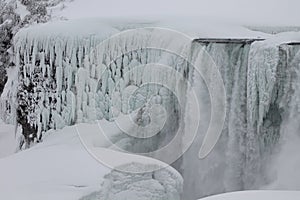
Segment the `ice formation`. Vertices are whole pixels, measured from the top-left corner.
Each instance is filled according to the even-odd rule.
[[[149,30],[140,35],[130,34],[124,38],[99,47],[100,43],[109,36],[117,32],[116,29],[100,24],[98,29],[86,30],[82,33],[64,35],[63,31],[72,29],[73,23],[61,22],[52,27],[42,27],[42,25],[22,30],[16,35],[14,43],[16,57],[15,58],[16,67],[15,72],[19,74],[18,82],[14,79],[8,83],[7,87],[2,99],[3,108],[9,112],[5,114],[6,121],[16,118],[28,122],[28,132],[33,132],[26,141],[30,142],[42,138],[42,132],[52,129],[60,129],[67,125],[84,122],[89,122],[102,119],[113,120],[121,113],[128,114],[137,109],[148,109],[145,104],[149,105],[162,104],[169,113],[174,112],[166,123],[169,129],[176,129],[172,123],[178,121],[178,113],[180,108],[176,99],[178,96],[173,95],[173,90],[181,92],[179,98],[185,97],[182,83],[184,78],[188,76],[187,64],[171,52],[154,49],[144,49],[152,46],[147,40],[161,43],[166,46],[174,44],[172,37],[167,41],[163,41],[159,34]],[[174,66],[174,70],[156,70],[146,65],[157,62],[167,66]],[[17,113],[7,108],[13,98],[17,99]],[[168,83],[169,89],[161,86],[146,84],[150,82],[163,84]],[[130,45],[134,47],[134,51],[126,52]],[[143,144],[148,143],[152,149],[152,142],[142,141]],[[131,151],[140,151],[138,147]],[[55,32],[59,27],[61,32]],[[163,134],[156,136],[161,138]],[[181,77],[175,74],[180,73]]]

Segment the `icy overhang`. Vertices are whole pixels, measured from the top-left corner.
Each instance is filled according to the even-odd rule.
[[[204,43],[205,44],[212,43],[229,44],[250,44],[256,41],[262,41],[265,39],[248,39],[232,38],[197,38],[199,39],[195,39],[194,42]]]
[[[300,45],[300,42],[289,42],[285,44],[287,45],[291,45],[292,46],[296,45]]]

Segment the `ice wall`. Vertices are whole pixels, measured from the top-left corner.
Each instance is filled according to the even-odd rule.
[[[7,84],[7,91],[1,99],[4,110],[8,110],[4,116],[9,119],[16,119],[20,123],[27,127],[25,137],[27,144],[42,139],[42,133],[50,129],[59,129],[65,126],[83,122],[92,122],[96,120],[104,119],[112,121],[122,113],[129,114],[139,109],[136,121],[147,124],[147,116],[143,115],[154,104],[162,105],[168,114],[168,118],[160,134],[148,139],[137,139],[127,136],[118,139],[120,145],[127,140],[126,150],[142,153],[152,151],[159,146],[163,145],[173,138],[172,134],[177,130],[182,111],[178,103],[179,101],[184,103],[185,99],[184,79],[188,79],[189,72],[187,62],[178,56],[164,50],[147,48],[157,42],[167,49],[169,45],[175,45],[175,38],[170,37],[164,42],[159,33],[149,29],[140,35],[136,34],[129,34],[119,39],[105,42],[108,37],[119,32],[118,30],[101,23],[98,28],[75,33],[67,34],[63,31],[71,32],[73,27],[81,24],[62,22],[45,26],[39,25],[20,31],[16,36],[14,42],[16,68],[14,72],[18,74],[17,81]],[[155,67],[150,67],[151,63],[158,63],[162,66],[171,66],[172,70],[166,69],[160,69],[155,71]],[[10,99],[14,99],[16,111],[7,109],[13,101]],[[185,46],[176,47],[184,50]],[[178,91],[180,95],[174,93],[173,91]],[[126,50],[134,47],[133,51]],[[163,87],[164,83],[170,87]]]

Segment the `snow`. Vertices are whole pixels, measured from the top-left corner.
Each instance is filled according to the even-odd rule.
[[[105,23],[116,29],[122,30],[145,27],[156,27],[167,28],[182,32],[194,38],[268,38],[272,35],[257,31],[253,31],[245,27],[238,25],[216,21],[210,19],[204,20],[199,20],[196,18],[189,18],[185,17],[179,18],[173,17],[175,18],[164,18],[152,19],[142,18],[144,17],[136,18],[124,17],[120,19],[112,18],[81,18],[69,19],[66,21],[75,22],[82,22],[81,26],[88,27],[84,22],[93,22],[91,21]],[[51,22],[47,24],[58,23],[59,22]]]
[[[105,180],[101,191],[93,193],[81,199],[82,200],[104,200],[108,199],[113,200],[126,200],[130,199],[147,200],[149,199],[154,200],[167,200],[165,199],[179,200],[182,189],[183,180],[171,171],[164,169],[159,169],[161,170],[145,173],[134,174],[126,173],[122,173],[114,169],[109,175],[105,176]],[[128,172],[133,170],[142,172],[147,171],[152,168],[157,166],[151,165],[146,165],[135,163],[130,163],[121,167]]]
[[[109,172],[109,169],[101,165],[90,156],[81,144],[75,127],[69,127],[65,129],[51,134],[45,139],[43,143],[37,145],[28,150],[0,159],[0,199],[11,199],[15,200],[24,198],[34,200],[47,199],[51,200],[53,199],[72,200],[77,199],[98,189],[103,176]],[[9,134],[14,135],[11,131]]]
[[[21,3],[19,2],[21,1],[17,1],[16,0],[17,4],[16,12],[20,17],[22,21],[24,19],[26,15],[27,15],[31,13],[27,10],[26,6],[25,6]]]
[[[79,124],[75,126],[67,127],[58,131],[51,130],[47,132],[43,142],[34,146],[31,148],[6,157],[0,158],[0,198],[16,200],[22,199],[41,200],[39,199],[52,200],[70,200],[79,199],[96,191],[104,192],[113,195],[110,189],[101,185],[103,179],[109,183],[112,181],[109,177],[112,169],[116,169],[130,173],[148,172],[144,169],[150,170],[149,173],[156,169],[161,168],[168,174],[173,174],[168,179],[163,175],[158,176],[160,172],[156,172],[157,176],[154,182],[159,183],[159,176],[167,184],[172,184],[165,181],[171,180],[175,181],[177,189],[172,192],[173,195],[178,195],[182,187],[182,179],[178,172],[162,162],[153,159],[135,155],[131,155],[113,150],[107,149],[111,146],[111,142],[99,130],[99,126],[106,130],[110,130],[112,134],[120,134],[117,126],[113,123],[104,120],[93,124]],[[2,135],[2,130],[6,130],[5,135],[13,135],[12,129],[8,125],[0,124]],[[118,171],[114,171],[121,176],[126,176],[129,182],[132,178],[132,183],[137,186],[140,184],[134,183],[134,174],[129,176]],[[108,158],[113,161],[113,165],[107,166],[106,163],[101,163],[100,156]],[[128,196],[140,195],[144,193],[139,190],[127,190]],[[1,138],[0,147],[3,148],[2,142],[6,143],[10,142],[11,138]],[[149,191],[156,188],[150,182],[148,187]],[[94,152],[88,152],[85,147],[89,147]],[[78,132],[84,132],[79,138]],[[117,185],[113,184],[109,187],[116,187]],[[138,186],[143,188],[143,185]],[[146,189],[144,195],[147,193]]]
[[[283,1],[276,1],[276,4],[271,0],[256,0],[248,1],[244,0],[240,1],[232,0],[228,0],[225,2],[221,0],[189,0],[185,1],[177,0],[164,0],[163,2],[159,0],[145,1],[133,0],[129,0],[125,2],[121,0],[113,0],[104,2],[97,0],[76,0],[70,3],[65,3],[66,8],[64,10],[55,12],[54,14],[64,16],[71,19],[75,18],[110,17],[116,17],[123,18],[124,16],[128,16],[138,18],[144,17],[153,18],[160,15],[160,18],[173,17],[181,18],[187,16],[203,20],[213,19],[226,21],[232,23],[256,25],[289,25],[294,26],[299,25],[297,7],[299,7],[299,2],[296,0],[291,0],[287,3]]]
[[[99,11],[103,9],[103,3],[95,0],[84,1],[82,0],[75,0],[75,1],[63,3],[63,9],[54,9],[51,14],[54,21],[58,19],[70,20],[71,21],[84,19],[88,21],[97,19],[104,21],[114,27],[121,30],[132,28],[147,27],[157,27],[168,28],[180,31],[194,38],[266,38],[270,37],[270,34],[266,34],[258,31],[253,31],[239,24],[229,22],[222,19],[217,19],[209,17],[197,16],[189,16],[191,17],[177,15],[173,16],[145,16],[145,13],[141,16],[134,16],[128,15],[120,17],[101,15],[104,13]],[[134,8],[132,12],[133,14],[136,10]],[[118,2],[118,4],[122,4],[124,2]],[[139,2],[134,3],[138,4]]]
[[[119,124],[105,120],[101,120],[96,123],[86,124],[88,123],[82,123],[75,126],[78,133],[83,144],[93,157],[103,164],[113,169],[123,166],[131,162],[156,165],[156,169],[164,168],[168,168],[173,174],[177,174],[177,177],[181,177],[177,171],[169,167],[169,165],[155,159],[148,157],[140,156],[137,154],[132,154],[124,151],[124,146],[120,145],[117,145],[116,141],[125,136]],[[128,116],[122,114],[115,119],[122,124],[128,121]],[[138,171],[126,171],[133,173],[138,173]],[[149,169],[150,172],[155,170]]]
[[[273,36],[268,38],[268,39],[263,42],[265,46],[277,46],[283,44],[291,43],[295,42],[296,43],[300,42],[300,32],[298,31],[289,31],[291,32],[287,32],[279,33]]]
[[[259,200],[295,200],[299,198],[300,192],[298,191],[244,191],[240,192],[229,193],[203,198],[200,200],[254,200],[252,199]]]
[[[48,38],[48,39],[52,38],[53,39],[61,37],[68,37],[68,39],[72,39],[78,37],[88,38],[92,36],[95,36],[100,39],[105,39],[113,34],[117,34],[118,30],[110,25],[110,23],[104,20],[98,19],[88,19],[90,20],[82,19],[75,20],[61,20],[40,24],[35,24],[25,28],[18,32],[16,36],[15,41],[26,36],[32,39],[41,40]]]

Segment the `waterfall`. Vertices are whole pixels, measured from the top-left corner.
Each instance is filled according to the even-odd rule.
[[[222,136],[212,153],[204,160],[195,159],[207,127],[203,122],[193,145],[187,153],[183,155],[183,174],[184,180],[189,180],[184,185],[184,199],[193,199],[218,193],[250,189],[258,189],[264,187],[273,181],[269,172],[275,155],[278,153],[281,142],[287,133],[297,132],[298,123],[298,102],[299,98],[298,87],[299,55],[295,44],[270,43],[269,41],[245,41],[233,42],[229,40],[203,40],[199,39],[195,41],[204,44],[205,49],[212,57],[222,74],[226,90],[227,100],[226,108],[227,112],[226,119]],[[195,77],[195,86],[203,100],[201,114],[206,120],[206,125],[210,117],[209,108],[209,98],[201,77]]]
[[[283,63],[284,65],[285,80],[283,86],[285,96],[281,102],[282,112],[282,124],[280,127],[280,138],[278,147],[274,154],[270,163],[268,166],[269,170],[270,183],[265,187],[268,189],[275,189],[298,190],[300,186],[299,183],[300,178],[297,166],[299,166],[300,158],[295,152],[299,152],[299,145],[300,137],[299,133],[300,129],[299,125],[300,107],[300,103],[299,99],[300,95],[300,70],[300,44],[286,44],[280,46],[280,49],[285,58]]]
[[[243,145],[246,132],[246,98],[247,76],[248,55],[250,48],[250,44],[241,40],[239,43],[232,43],[226,40],[221,43],[212,42],[205,40],[197,40],[205,49],[219,68],[225,85],[226,93],[226,111],[227,111],[225,123],[221,137],[215,148],[207,158],[201,160],[196,156],[198,152],[210,118],[210,99],[208,91],[200,75],[194,76],[195,86],[199,92],[201,112],[201,117],[200,128],[195,141],[190,150],[183,156],[184,168],[183,176],[185,180],[189,180],[184,185],[184,193],[185,199],[194,199],[205,196],[222,192],[242,189],[243,185],[241,178],[243,171]],[[200,64],[206,65],[205,62]]]

